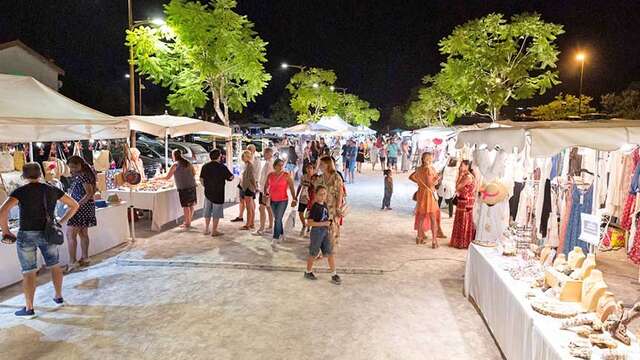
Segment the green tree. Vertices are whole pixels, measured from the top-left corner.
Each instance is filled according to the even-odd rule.
[[[290,92],[291,96],[290,106],[296,115],[299,123],[316,122],[326,115],[335,115],[340,103],[340,96],[333,89],[333,85],[337,78],[333,71],[319,68],[309,68],[298,72],[292,76],[289,83],[286,88]]]
[[[439,75],[443,90],[456,102],[456,108],[465,113],[473,113],[490,117],[494,121],[499,119],[500,111],[511,100],[527,99],[544,92],[559,82],[556,68],[559,52],[555,43],[558,36],[564,32],[562,25],[544,22],[538,14],[524,14],[512,16],[509,23],[502,14],[491,14],[482,18],[470,21],[455,28],[451,35],[441,40],[439,44],[440,52],[447,57]]]
[[[270,106],[270,118],[272,122],[272,126],[288,127],[294,125],[296,122],[296,115],[291,108],[290,103],[290,98],[289,94],[285,92],[277,99],[277,101]]]
[[[357,96],[352,94],[341,94],[339,97],[339,104],[337,114],[350,124],[357,126],[361,125],[364,126],[370,126],[372,122],[378,121],[380,117],[380,113],[376,108],[371,108],[369,102],[361,99]]]
[[[406,123],[412,126],[431,126],[433,125],[446,126],[453,123],[457,117],[461,115],[465,112],[447,91],[443,82],[443,76],[439,74],[435,76],[424,76],[423,81],[424,87],[418,90],[417,99],[411,102],[404,116]]]
[[[547,104],[538,106],[534,108],[532,115],[540,120],[560,120],[567,119],[573,116],[579,116],[583,114],[595,112],[595,109],[591,105],[593,98],[582,94],[582,100],[580,105],[580,99],[576,96],[568,94],[567,95],[559,94],[554,100]]]
[[[631,86],[624,90],[619,94],[612,93],[601,96],[601,104],[605,111],[611,114],[628,119],[640,119],[640,90]]]
[[[139,72],[153,82],[170,89],[171,93],[168,97],[168,105],[179,114],[192,115],[197,108],[202,108],[208,101],[212,101],[214,111],[225,125],[229,125],[229,111],[240,112],[263,91],[271,77],[264,69],[266,58],[266,42],[261,39],[253,29],[253,24],[246,17],[235,12],[236,0],[213,0],[208,4],[184,0],[172,0],[164,9],[167,25],[159,28],[139,27],[127,32],[127,46],[132,46],[134,50],[134,62]]]

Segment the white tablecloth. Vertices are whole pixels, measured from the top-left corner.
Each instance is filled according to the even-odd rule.
[[[160,231],[163,226],[182,217],[183,213],[179,200],[178,194],[176,188],[171,188],[157,191],[136,191],[132,192],[124,190],[109,190],[108,194],[117,194],[121,200],[126,201],[137,209],[148,210],[152,211],[152,222],[151,231]],[[225,192],[225,197],[227,202],[236,202],[238,194],[237,180],[226,183]],[[204,189],[199,183],[197,186],[197,203],[194,210],[199,210],[203,208],[204,204]]]
[[[97,209],[96,213],[97,221],[97,226],[89,229],[90,240],[89,255],[95,255],[127,241],[129,237],[129,230],[127,218],[127,204],[100,209]],[[0,244],[0,288],[16,283],[22,279],[21,269],[17,258],[16,245],[12,245]],[[67,241],[59,247],[60,262],[67,265],[69,257],[68,252]],[[39,254],[39,263],[43,264],[42,258]],[[81,254],[79,246],[78,247],[78,255]]]
[[[560,320],[545,316],[534,311],[531,307],[526,295],[529,290],[529,284],[523,281],[516,281],[504,269],[505,265],[515,260],[514,258],[507,258],[499,255],[494,248],[485,248],[473,244],[469,247],[465,273],[465,294],[476,302],[506,358],[510,360],[527,359],[535,360],[560,359],[572,359],[568,352],[567,346],[571,340],[578,337],[572,332],[560,330]],[[633,348],[618,345],[632,352],[630,359],[640,359],[640,348],[634,338]],[[599,355],[592,358],[598,359]]]

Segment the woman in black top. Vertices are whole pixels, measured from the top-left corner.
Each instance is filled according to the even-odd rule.
[[[41,252],[46,264],[51,270],[55,292],[54,303],[61,306],[64,302],[61,294],[63,274],[59,264],[59,257],[58,246],[47,242],[44,231],[48,216],[54,216],[56,202],[60,201],[67,206],[67,210],[58,223],[66,223],[79,208],[77,202],[60,190],[40,181],[42,174],[40,164],[32,162],[24,165],[22,177],[29,183],[14,190],[0,208],[0,226],[2,230],[3,241],[17,240],[16,245],[18,257],[23,273],[23,288],[25,299],[25,307],[15,313],[16,316],[27,318],[35,317],[33,303],[36,287],[37,257],[37,248]],[[10,209],[18,205],[20,209],[20,227],[17,237],[9,230],[8,217]]]

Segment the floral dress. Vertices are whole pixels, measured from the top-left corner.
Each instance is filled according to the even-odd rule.
[[[327,190],[327,195],[326,204],[329,211],[330,219],[335,220],[338,218],[338,213],[343,204],[339,203],[339,196],[340,192],[344,185],[342,179],[338,173],[334,172],[333,174],[327,175],[318,176],[315,183],[315,189],[319,186],[324,186]]]
[[[451,234],[450,246],[463,249],[468,247],[470,243],[475,237],[475,226],[473,220],[473,209],[475,198],[475,184],[472,175],[468,174],[464,177],[470,177],[469,182],[465,185],[461,191],[457,192],[457,202],[452,235]]]
[[[81,205],[75,215],[68,221],[68,225],[74,227],[79,227],[83,228],[94,227],[97,225],[95,205],[93,198],[90,199],[90,200]],[[72,181],[69,190],[69,194],[74,200],[79,201],[84,197],[86,193],[83,185],[92,183],[90,179],[86,174],[81,174],[72,176]]]

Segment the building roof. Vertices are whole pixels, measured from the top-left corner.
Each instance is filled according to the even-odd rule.
[[[6,49],[13,47],[20,47],[28,53],[50,67],[60,75],[65,75],[64,70],[55,64],[52,60],[45,57],[36,51],[29,47],[19,40],[12,41],[0,44],[0,51]]]

